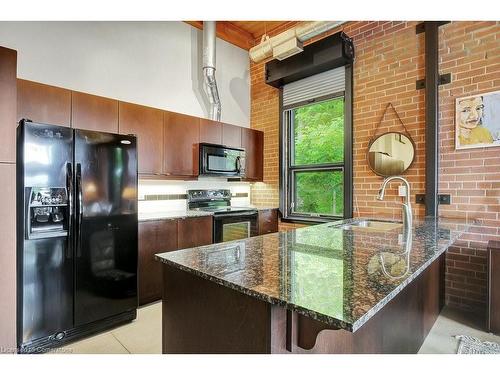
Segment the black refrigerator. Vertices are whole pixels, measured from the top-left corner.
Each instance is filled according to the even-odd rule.
[[[135,319],[137,304],[137,267],[138,229],[137,206],[137,163],[136,138],[131,136],[75,129],[21,120],[17,134],[17,337],[19,353],[42,352],[70,341],[114,326]]]

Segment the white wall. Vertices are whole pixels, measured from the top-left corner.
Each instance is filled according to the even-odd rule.
[[[182,22],[0,22],[0,45],[18,50],[18,77],[57,86],[201,117],[208,117],[208,103],[205,95],[201,92],[203,81],[201,73],[202,43],[202,32]],[[247,51],[217,38],[217,70],[216,74],[222,105],[222,121],[241,126],[250,127],[250,95],[249,60]]]

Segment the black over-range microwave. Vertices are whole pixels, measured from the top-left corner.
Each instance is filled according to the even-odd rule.
[[[245,151],[242,149],[228,147],[220,145],[201,143],[200,146],[200,175],[213,176],[228,176],[245,177]]]

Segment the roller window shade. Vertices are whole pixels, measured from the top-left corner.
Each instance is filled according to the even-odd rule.
[[[340,92],[345,91],[345,67],[340,67],[338,68],[327,71],[287,84],[283,86],[283,106],[285,107],[308,101],[317,98]]]

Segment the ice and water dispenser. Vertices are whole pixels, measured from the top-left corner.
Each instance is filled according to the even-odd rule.
[[[27,187],[27,213],[26,234],[28,239],[48,238],[53,237],[67,236],[68,232],[69,216],[68,196],[66,188],[54,187],[45,188],[33,187]]]

